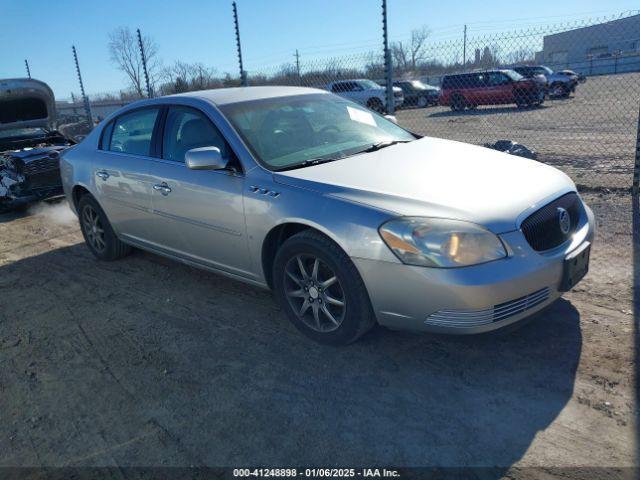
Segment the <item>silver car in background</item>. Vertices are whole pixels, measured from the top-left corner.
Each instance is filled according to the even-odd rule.
[[[593,214],[577,193],[574,184],[563,172],[538,162],[463,143],[414,135],[357,103],[321,90],[290,87],[254,87],[204,91],[140,101],[125,107],[108,117],[79,145],[64,153],[61,166],[65,194],[77,213],[87,246],[98,259],[112,260],[125,256],[134,246],[258,286],[272,289],[292,323],[306,335],[322,343],[343,344],[355,341],[376,323],[397,329],[454,333],[479,333],[512,324],[544,308],[576,284],[586,273],[594,230]]]

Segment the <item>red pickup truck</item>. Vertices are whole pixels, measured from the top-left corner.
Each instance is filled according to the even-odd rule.
[[[466,108],[472,109],[480,105],[493,105],[514,103],[519,107],[540,106],[544,101],[545,95],[544,91],[534,80],[528,79],[512,70],[491,70],[445,76],[442,81],[440,99],[440,105],[450,106],[452,110],[460,111]]]

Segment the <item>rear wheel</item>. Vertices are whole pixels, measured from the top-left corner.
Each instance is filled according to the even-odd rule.
[[[341,345],[353,342],[369,330],[375,322],[366,289],[354,264],[341,248],[325,236],[317,232],[309,230],[295,235],[288,239],[278,251],[274,262],[273,280],[276,296],[294,326],[311,339],[324,344]]]
[[[94,198],[87,194],[82,197],[78,203],[78,211],[81,230],[86,243],[89,249],[98,259],[107,261],[119,259],[129,254],[131,250],[130,246],[120,241],[113,230],[104,212]]]

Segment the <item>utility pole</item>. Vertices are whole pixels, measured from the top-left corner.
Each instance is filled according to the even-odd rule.
[[[463,69],[466,68],[466,57],[467,37],[467,26],[465,23],[464,27],[463,42]]]
[[[299,57],[300,57],[298,49],[296,49],[295,55],[294,55],[296,59],[296,68],[299,86],[301,83],[301,77],[300,68]]]
[[[383,31],[383,37],[384,59],[385,66],[386,88],[386,112],[391,115],[394,113],[394,106],[393,83],[392,77],[393,77],[391,58],[388,42],[387,11],[387,0],[382,0]]]
[[[84,89],[83,83],[80,70],[77,54],[75,46],[72,45],[72,49],[76,70],[78,78],[86,116],[90,125],[93,125],[92,115],[89,101]]]
[[[25,65],[28,77],[29,79],[33,78],[31,76],[29,64],[27,59],[25,59]]]
[[[147,98],[152,98],[153,94],[150,85],[147,67],[145,52],[141,34],[140,29],[137,29],[137,35],[139,48],[140,50],[143,67],[143,71],[145,79],[146,88],[147,94]]]
[[[234,1],[232,2],[234,21],[235,31],[237,47],[237,51],[239,64],[241,85],[243,86],[247,86],[247,75],[243,67],[242,55],[240,37],[238,17],[237,10],[236,2]]]

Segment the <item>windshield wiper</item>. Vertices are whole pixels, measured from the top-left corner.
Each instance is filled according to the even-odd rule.
[[[274,171],[283,171],[296,169],[330,162],[337,160],[344,157],[335,157],[325,158],[321,157],[319,158],[309,159],[298,163],[278,168]]]
[[[355,155],[357,154],[374,152],[379,150],[396,144],[405,143],[411,142],[413,140],[386,140],[388,141],[383,141],[375,143],[362,150],[356,152],[350,155]]]
[[[336,157],[322,157],[305,160],[301,162],[276,169],[275,171],[281,171],[297,169],[334,161],[353,156],[359,154],[372,152],[397,144],[410,142],[413,140],[387,140],[385,141],[377,142],[363,149],[347,155]]]

